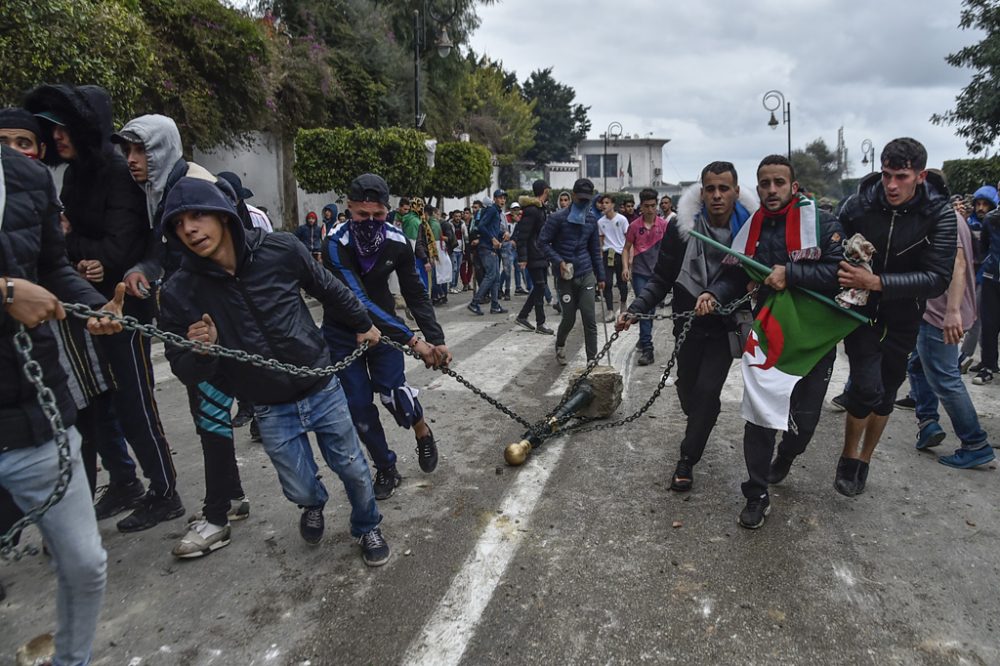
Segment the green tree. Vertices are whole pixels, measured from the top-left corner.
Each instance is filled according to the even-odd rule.
[[[0,4],[0,59],[5,65],[0,81],[0,104],[18,105],[27,91],[42,83],[97,84],[107,89],[113,100],[118,121],[130,117],[154,70],[154,48],[141,17],[135,10],[138,0],[3,0]]]
[[[501,65],[483,59],[473,63],[465,83],[461,103],[464,114],[458,122],[460,128],[469,134],[475,142],[485,144],[502,159],[512,160],[524,157],[534,145],[535,131],[538,121],[533,111],[536,101],[525,101],[515,77],[511,86],[510,74],[504,71]]]
[[[934,114],[930,120],[936,124],[955,126],[957,135],[965,140],[970,153],[979,153],[994,145],[1000,130],[1000,5],[994,0],[963,0],[964,7],[960,15],[959,27],[963,29],[977,29],[985,32],[985,37],[979,42],[948,55],[945,60],[954,67],[973,69],[971,82],[957,95],[955,108],[942,114]]]
[[[568,160],[576,146],[585,138],[591,126],[587,113],[589,107],[574,103],[575,91],[572,87],[557,82],[552,75],[552,68],[533,71],[523,85],[523,92],[526,99],[535,102],[534,113],[538,120],[535,136],[535,146],[526,154],[527,158],[537,163]]]
[[[263,28],[258,22],[213,0],[144,0],[138,7],[155,43],[156,55],[155,76],[150,79],[144,93],[146,107],[172,117],[178,125],[186,144],[207,148],[219,145],[232,145],[253,131],[267,126],[269,117],[278,111],[276,103],[266,84],[270,61]]]
[[[802,187],[819,196],[826,196],[836,198],[842,197],[839,165],[836,153],[830,149],[822,138],[817,138],[802,149],[793,150],[791,160],[796,172],[796,178]]]
[[[429,191],[437,196],[456,198],[468,196],[489,187],[492,174],[492,156],[486,147],[475,143],[465,142],[438,143],[435,156],[435,165],[431,173]]]

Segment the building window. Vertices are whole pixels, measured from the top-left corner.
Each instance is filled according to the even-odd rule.
[[[618,154],[609,154],[604,157],[604,175],[608,177],[614,178],[618,176]]]
[[[586,178],[597,178],[601,177],[601,155],[586,155]]]

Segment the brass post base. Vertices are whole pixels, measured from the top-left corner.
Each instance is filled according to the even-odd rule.
[[[504,455],[506,463],[511,466],[520,466],[526,461],[533,447],[531,443],[526,439],[519,442],[510,444],[505,448]]]

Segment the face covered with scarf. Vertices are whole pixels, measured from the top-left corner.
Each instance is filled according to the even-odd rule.
[[[363,273],[367,273],[373,267],[384,244],[386,237],[385,227],[388,210],[384,205],[376,202],[359,202],[349,201],[349,206],[352,216],[349,223],[351,236],[360,264]]]

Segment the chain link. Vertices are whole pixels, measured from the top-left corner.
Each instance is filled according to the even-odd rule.
[[[665,387],[675,365],[677,356],[694,321],[694,311],[666,314],[633,314],[635,320],[684,320],[669,361],[654,392],[641,408],[629,416],[617,421],[587,426],[592,419],[568,414],[553,422],[554,417],[608,353],[620,336],[619,330],[614,333],[595,357],[589,360],[584,370],[573,382],[557,405],[541,420],[533,423],[497,399],[487,394],[457,372],[447,367],[437,367],[438,371],[450,377],[499,411],[524,427],[541,441],[568,432],[579,434],[616,428],[635,421],[651,408]],[[33,344],[23,325],[15,336],[15,346],[22,358],[24,375],[36,387],[38,404],[49,421],[58,450],[58,477],[52,493],[42,504],[30,510],[0,538],[0,558],[19,560],[26,554],[35,555],[38,549],[31,545],[21,548],[14,547],[14,542],[24,528],[39,521],[44,513],[64,497],[72,477],[72,460],[68,435],[63,425],[55,396],[44,383],[42,368],[31,356]],[[244,362],[258,367],[299,377],[314,378],[329,376],[349,366],[368,349],[367,343],[362,344],[348,356],[332,365],[319,368],[297,366],[243,351],[212,344],[190,341],[177,334],[161,330],[150,324],[144,324],[134,317],[98,311],[79,303],[63,303],[64,309],[74,316],[85,319],[93,317],[106,318],[120,323],[124,329],[137,332],[146,337],[159,339],[166,344],[214,357]],[[725,316],[734,312],[752,299],[756,293],[755,289],[739,299],[716,309],[715,315]],[[417,359],[423,358],[413,349],[384,337],[381,342]],[[578,423],[566,426],[575,417]]]
[[[52,391],[44,384],[42,367],[32,358],[33,342],[22,324],[14,338],[14,345],[23,361],[23,373],[36,389],[36,399],[44,415],[48,419],[58,451],[58,476],[52,492],[45,501],[30,510],[10,527],[0,538],[0,556],[5,560],[20,560],[25,554],[37,555],[38,549],[33,544],[20,548],[15,545],[15,541],[24,529],[33,524],[37,524],[47,510],[63,499],[72,477],[72,459],[69,438],[63,423],[56,398]]]

